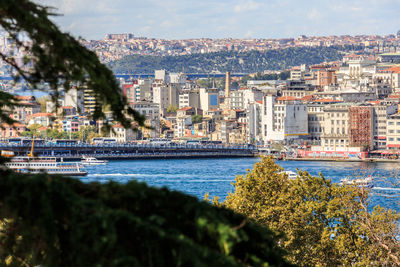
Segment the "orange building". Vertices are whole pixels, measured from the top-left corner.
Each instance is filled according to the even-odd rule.
[[[334,70],[319,70],[318,73],[318,85],[322,87],[323,86],[325,86],[338,83],[337,82],[337,81]]]
[[[19,137],[22,132],[26,131],[27,128],[25,124],[17,123],[12,124],[14,125],[8,125],[10,124],[3,123],[0,127],[0,135],[2,139],[8,138]]]

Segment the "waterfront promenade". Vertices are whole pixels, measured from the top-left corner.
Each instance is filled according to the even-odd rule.
[[[49,156],[63,158],[67,160],[79,159],[83,156],[93,156],[100,159],[133,159],[172,158],[223,158],[246,157],[254,157],[258,156],[258,150],[253,146],[241,145],[204,145],[182,144],[109,144],[93,145],[84,143],[78,144],[53,144],[49,143],[43,144],[38,144],[34,143],[34,156]],[[1,143],[0,150],[13,151],[16,156],[25,156],[30,152],[31,144],[15,144]]]

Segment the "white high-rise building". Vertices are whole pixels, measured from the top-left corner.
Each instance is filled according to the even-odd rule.
[[[188,107],[200,108],[200,95],[199,90],[186,90],[180,94],[179,97],[179,108]]]
[[[82,90],[77,90],[76,88],[72,88],[65,93],[64,104],[66,106],[70,106],[75,107],[79,114],[80,113],[84,111],[84,91]]]
[[[308,115],[307,106],[294,98],[295,97],[276,97],[272,95],[266,95],[263,99],[262,113],[261,117],[262,123],[262,136],[264,142],[275,141],[286,141],[293,139],[305,138],[308,134]]]
[[[262,128],[262,122],[261,115],[263,104],[262,106],[262,101],[258,101],[251,104],[249,104],[247,109],[246,116],[247,124],[246,122],[247,129],[246,134],[247,132],[247,142],[250,143],[256,143],[262,140],[261,132]]]
[[[170,106],[177,106],[178,108],[179,100],[179,90],[177,85],[169,84],[158,84],[154,86],[153,87],[153,102],[159,104],[160,110],[162,114],[163,114],[166,109]]]
[[[220,107],[219,106],[218,91],[219,90],[215,88],[213,89],[201,88],[199,89],[200,95],[200,108],[204,111],[206,111]]]

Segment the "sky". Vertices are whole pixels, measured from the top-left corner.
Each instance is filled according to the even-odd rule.
[[[383,35],[396,33],[400,28],[399,12],[400,8],[400,0],[266,0],[262,1],[254,0],[34,0],[35,2],[56,8],[55,12],[61,15],[52,18],[55,23],[60,26],[62,30],[70,33],[76,37],[82,37],[89,40],[103,39],[107,33],[132,33],[136,36],[169,39],[212,38],[294,38],[300,35],[313,36],[376,34]]]

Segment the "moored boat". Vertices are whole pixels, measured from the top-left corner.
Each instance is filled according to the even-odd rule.
[[[373,178],[370,174],[368,177],[364,178],[355,179],[351,179],[347,178],[341,179],[340,185],[344,186],[349,185],[353,185],[365,188],[373,188],[374,186],[373,182]]]
[[[69,176],[83,176],[87,175],[87,172],[82,170],[82,166],[76,162],[62,162],[64,161],[57,162],[56,157],[13,157],[9,162],[5,163],[5,166],[17,172],[24,173],[33,174],[42,173],[55,174]]]
[[[81,161],[80,163],[84,165],[104,165],[108,163],[108,161],[106,160],[99,160],[93,157],[87,157],[83,156]]]

